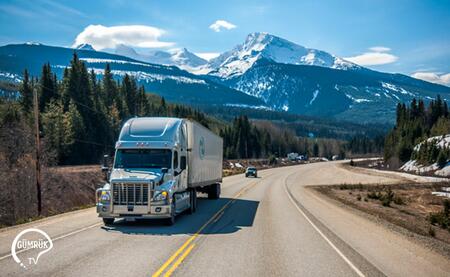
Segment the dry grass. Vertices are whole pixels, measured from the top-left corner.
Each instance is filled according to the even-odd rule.
[[[358,209],[362,211],[386,220],[420,235],[427,236],[431,236],[450,245],[450,231],[430,224],[429,217],[431,213],[436,213],[442,211],[444,198],[430,194],[431,192],[439,190],[442,186],[450,186],[450,184],[438,183],[440,184],[409,184],[387,185],[349,185],[317,186],[313,188],[326,195],[345,204]],[[383,198],[389,190],[393,193],[393,199],[389,206],[383,205]],[[396,198],[401,200],[395,201]]]

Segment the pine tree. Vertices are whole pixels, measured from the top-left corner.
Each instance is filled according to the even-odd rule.
[[[102,96],[104,100],[104,103],[106,107],[110,107],[114,102],[117,96],[118,96],[116,83],[115,82],[111,73],[110,65],[106,63],[106,65],[103,76],[103,83]]]
[[[19,102],[22,108],[25,113],[29,113],[32,111],[33,103],[33,89],[31,84],[30,83],[29,74],[27,70],[25,70],[23,79],[22,83],[20,87],[20,92],[21,96]]]
[[[39,108],[42,112],[46,106],[52,99],[56,98],[57,93],[54,81],[54,77],[51,71],[50,63],[49,65],[48,63],[43,66],[41,75],[39,83]]]
[[[58,102],[55,100],[51,100],[47,105],[43,114],[42,112],[42,121],[43,131],[45,135],[45,140],[46,152],[51,154],[50,156],[54,157],[55,162],[60,163],[62,158],[66,153],[66,151],[65,130],[64,117],[65,116],[63,108],[62,103]]]
[[[85,127],[81,113],[78,111],[77,106],[74,102],[70,102],[68,110],[65,115],[64,120],[65,131],[64,134],[64,143],[66,148],[66,152],[67,160],[63,160],[62,163],[67,163],[78,164],[83,161],[84,155],[88,154],[84,151],[80,151],[80,148],[85,149],[81,147],[85,142],[83,139],[85,136]]]

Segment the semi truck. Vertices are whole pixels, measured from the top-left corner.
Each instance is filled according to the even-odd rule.
[[[123,126],[115,146],[114,162],[112,168],[103,165],[103,169],[108,171],[107,183],[96,191],[96,206],[99,217],[103,218],[105,225],[113,224],[115,219],[122,218],[133,220],[149,218],[158,218],[165,219],[169,225],[174,224],[176,216],[182,212],[195,213],[197,206],[197,192],[207,193],[209,199],[219,199],[221,190],[223,150],[223,139],[195,121],[187,119],[164,117],[142,117],[129,119]]]

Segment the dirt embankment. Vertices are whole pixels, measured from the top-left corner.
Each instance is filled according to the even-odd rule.
[[[318,191],[342,203],[404,228],[419,235],[436,239],[447,244],[447,250],[450,246],[450,220],[448,212],[445,215],[445,198],[440,196],[433,195],[432,192],[441,190],[444,187],[449,187],[450,183],[410,183],[408,184],[374,185],[346,184],[327,186],[319,186],[311,187]]]
[[[39,217],[37,213],[37,200],[35,170],[23,166],[23,170],[11,172],[6,184],[1,185],[2,188],[0,206],[0,227],[9,226],[26,222],[36,219],[77,209],[92,206],[95,200],[95,192],[97,185],[102,183],[104,179],[103,175],[98,165],[90,166],[74,166],[46,168],[42,169],[42,215]]]

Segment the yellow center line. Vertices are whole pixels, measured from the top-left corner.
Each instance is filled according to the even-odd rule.
[[[189,246],[189,247],[177,260],[172,266],[166,273],[164,276],[164,277],[168,277],[171,276],[171,275],[182,262],[191,251],[194,248],[195,244],[196,243],[194,243]]]
[[[236,201],[236,198],[238,198],[256,184],[256,181],[248,185],[242,189],[218,211],[205,223],[201,226],[199,230],[193,235],[173,254],[156,272],[152,274],[152,277],[159,277],[166,269],[184,250],[188,245],[198,237],[202,230],[208,226],[211,222],[215,221],[215,219],[219,217],[228,206]],[[192,249],[194,244],[192,244],[172,266],[166,273],[164,276],[169,276],[184,259],[189,253]],[[178,260],[180,262],[177,264]]]

